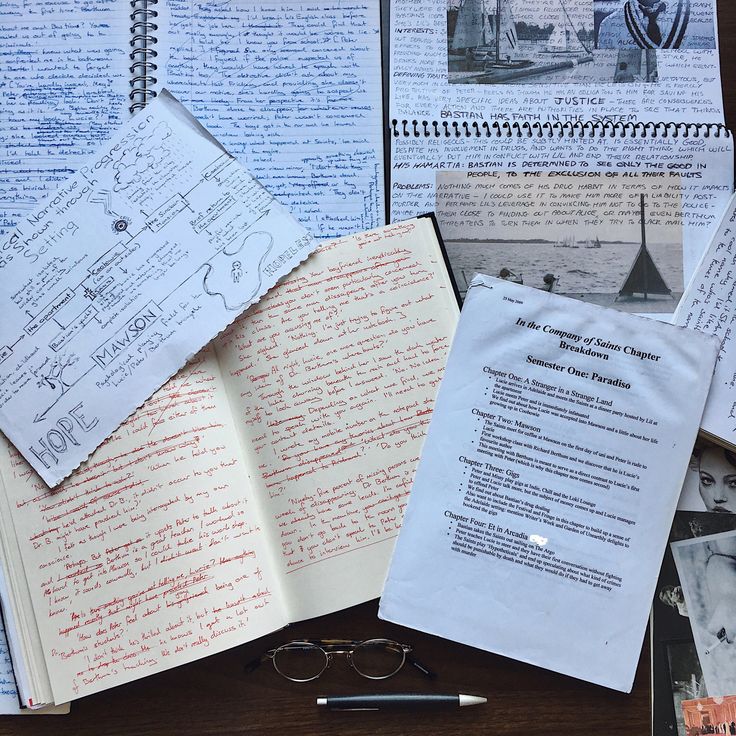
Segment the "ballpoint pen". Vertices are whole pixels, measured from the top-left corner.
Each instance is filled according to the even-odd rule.
[[[394,693],[390,694],[378,694],[339,696],[318,697],[315,703],[319,706],[325,706],[332,710],[345,710],[368,711],[398,708],[443,708],[461,707],[486,703],[488,699],[479,696],[460,694],[431,694]]]

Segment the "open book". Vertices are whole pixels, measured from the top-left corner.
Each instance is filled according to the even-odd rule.
[[[0,452],[2,553],[17,630],[11,634],[31,666],[35,703],[70,700],[232,647],[298,620],[330,612],[379,595],[458,314],[457,302],[431,218],[421,218],[328,242],[157,393],[112,436],[72,477],[51,492],[9,444]]]

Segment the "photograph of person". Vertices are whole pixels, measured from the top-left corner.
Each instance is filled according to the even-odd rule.
[[[693,450],[682,492],[678,506],[678,510],[699,511],[707,511],[719,513],[736,513],[736,453],[704,439],[698,439]]]
[[[712,49],[716,47],[713,17],[714,9],[711,0],[595,0],[594,11],[597,49],[614,49],[632,48],[665,50]]]
[[[698,654],[709,693],[736,693],[736,531],[721,533],[672,543],[671,547],[679,576]]]
[[[686,731],[680,705],[682,701],[705,697],[708,693],[695,644],[682,585],[676,569],[671,548],[669,544],[665,551],[653,601],[650,627],[651,637],[653,732],[656,736],[691,736]],[[673,542],[736,530],[736,514],[678,511],[675,515],[669,539]]]

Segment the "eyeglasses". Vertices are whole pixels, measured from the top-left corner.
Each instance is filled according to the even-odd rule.
[[[329,666],[334,654],[345,654],[353,669],[363,677],[374,680],[386,679],[394,675],[408,662],[415,667],[426,676],[431,678],[435,675],[411,656],[412,646],[385,639],[372,639],[361,641],[337,639],[320,639],[292,641],[268,651],[258,659],[246,665],[246,671],[252,671],[269,658],[276,671],[285,678],[294,682],[308,682],[319,678]]]

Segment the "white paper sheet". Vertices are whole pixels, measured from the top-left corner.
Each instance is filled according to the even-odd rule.
[[[309,254],[315,240],[169,94],[162,94],[153,105],[137,116],[37,210],[24,218],[0,249],[0,427],[49,485],[55,485],[77,467],[113,430],[208,341]]]
[[[5,54],[0,73],[0,238],[4,238],[24,215],[33,210],[38,202],[51,192],[103,144],[128,117],[130,68],[131,6],[124,2],[98,2],[81,4],[76,0],[4,0],[0,5],[0,36]]]
[[[468,291],[381,601],[379,617],[627,692],[632,683],[661,559],[703,406],[717,350],[717,341],[688,335],[670,325],[594,306],[485,276],[477,276]]]
[[[616,122],[723,122],[723,112],[717,43],[716,10],[714,0],[674,0],[658,6],[661,41],[641,37],[647,30],[637,0],[558,0],[552,3],[547,0],[393,0],[391,7],[391,117],[400,120],[426,120],[462,126],[541,122],[595,121]],[[495,24],[497,8],[501,10],[499,25]],[[639,16],[632,23],[624,15]],[[634,41],[634,30],[641,38]]]
[[[379,0],[313,2],[309,0],[262,0],[256,3],[213,0],[160,0],[157,4],[157,77],[317,238],[339,237],[384,224],[382,72]]]
[[[513,172],[529,190],[540,173],[544,177],[555,171],[559,189],[572,189],[571,182],[602,188],[616,195],[616,180],[623,181],[627,196],[640,190],[628,185],[641,179],[660,203],[664,192],[677,187],[681,204],[681,252],[676,257],[682,272],[680,287],[670,286],[679,293],[691,277],[733,191],[733,140],[723,133],[706,136],[692,129],[688,137],[658,133],[656,137],[635,135],[623,128],[611,128],[610,135],[592,134],[588,128],[579,126],[564,132],[531,130],[515,135],[428,137],[399,137],[392,140],[391,219],[408,218],[427,211],[443,212],[443,193],[440,189],[444,177],[465,175],[480,188],[497,172]],[[483,208],[477,207],[471,190],[464,205],[455,207],[454,220],[460,227],[447,228],[447,218],[439,216],[439,224],[461,291],[466,287],[465,277],[458,271],[465,270],[468,282],[476,271],[494,274],[489,268],[499,257],[493,253],[512,251],[501,237],[519,241],[537,236],[525,223],[524,203],[518,196],[505,199],[502,215],[516,231],[516,235],[500,232],[499,221],[488,222],[482,246],[490,258],[470,261],[448,240],[469,241],[470,237],[456,234],[463,224],[485,218]],[[560,255],[582,253],[558,248],[539,257],[536,268],[554,272],[560,279],[559,291],[573,292],[572,281],[582,281],[584,285],[579,291],[602,291],[596,277],[610,270],[616,258],[597,263],[566,263]],[[627,237],[613,232],[606,208],[576,216],[569,230],[580,240],[598,235],[603,241],[621,241]],[[623,272],[615,275],[616,291],[622,284],[630,263],[626,261]],[[647,205],[647,223],[656,201],[652,198]],[[638,220],[638,196],[634,197],[632,211]],[[514,271],[520,270],[510,257],[506,265]],[[604,251],[588,251],[586,255],[598,255]]]
[[[680,304],[673,318],[673,323],[717,336],[721,343],[716,370],[702,421],[702,429],[714,438],[732,445],[736,444],[736,399],[733,388],[736,383],[736,355],[733,344],[736,319],[736,236],[736,195],[730,201],[710,244],[681,300]]]

